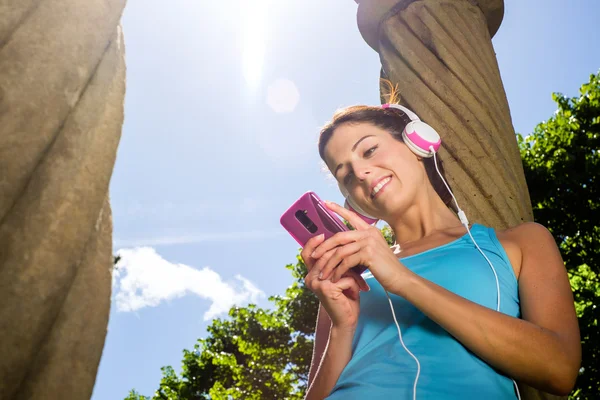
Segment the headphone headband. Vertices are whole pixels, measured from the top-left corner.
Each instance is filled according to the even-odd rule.
[[[391,108],[398,109],[404,112],[411,120],[412,121],[420,121],[420,119],[414,112],[403,106],[398,104],[389,103],[381,105],[383,106],[380,107],[384,109]]]

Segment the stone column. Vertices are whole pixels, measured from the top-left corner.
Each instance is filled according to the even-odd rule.
[[[0,0],[0,157],[0,398],[4,400],[45,399],[85,400],[91,397],[106,334],[110,305],[112,258],[112,224],[108,190],[122,128],[125,85],[124,45],[119,23],[126,0]]]
[[[379,53],[382,66],[382,75],[398,86],[402,103],[413,110],[441,134],[443,143],[440,155],[444,158],[448,178],[459,202],[471,220],[499,228],[509,227],[533,219],[529,196],[508,104],[491,40],[501,24],[504,12],[504,0],[360,0],[357,18],[359,29],[366,42]],[[523,400],[552,399],[563,399],[519,384]]]
[[[398,86],[402,103],[413,110],[441,134],[443,143],[440,155],[444,159],[449,180],[459,202],[472,222],[479,222],[502,229],[533,219],[530,201],[508,105],[491,39],[500,26],[504,10],[504,0],[360,0],[358,11],[358,26],[365,41],[380,54],[383,74]]]

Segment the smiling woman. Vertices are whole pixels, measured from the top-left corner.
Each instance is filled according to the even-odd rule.
[[[332,203],[326,205],[356,228],[327,238],[315,236],[304,245],[301,256],[307,267],[306,287],[318,296],[320,307],[315,336],[314,354],[308,381],[307,399],[387,398],[438,399],[521,399],[516,380],[551,394],[566,395],[573,387],[581,359],[581,347],[572,294],[563,261],[551,234],[541,225],[525,223],[506,230],[498,230],[479,224],[470,224],[457,204],[458,216],[449,210],[447,198],[452,196],[435,168],[437,150],[434,145],[445,134],[425,135],[435,131],[410,110],[397,104],[386,104],[382,106],[353,106],[336,113],[332,121],[321,130],[319,152],[349,204],[363,216],[385,221],[394,233],[397,245],[393,252],[379,230],[356,213]],[[359,264],[370,271],[360,277],[347,274]]]
[[[250,86],[254,86],[260,81],[264,60],[266,45],[266,30],[269,0],[258,0],[250,2],[244,2],[244,11],[243,15],[245,19],[241,33],[244,39],[243,52],[243,74],[246,81]]]

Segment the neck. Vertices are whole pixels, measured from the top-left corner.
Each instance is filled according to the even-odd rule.
[[[422,192],[414,205],[403,213],[393,221],[389,221],[396,238],[396,242],[402,247],[406,244],[419,240],[436,232],[450,228],[456,227],[460,225],[460,221],[456,215],[446,206],[432,188],[428,188],[429,190]]]

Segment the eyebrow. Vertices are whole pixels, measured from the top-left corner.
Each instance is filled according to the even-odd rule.
[[[361,137],[353,146],[351,150],[353,152],[355,151],[358,146],[364,139],[375,136],[376,135],[368,135]],[[340,168],[342,168],[343,165],[342,164],[338,164],[334,171],[333,175],[336,176]]]

